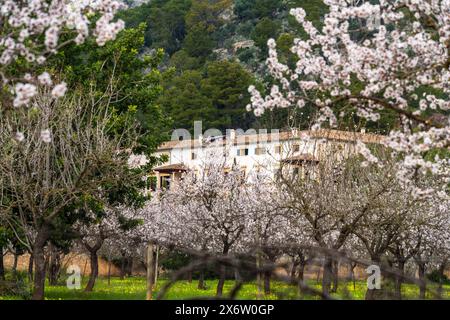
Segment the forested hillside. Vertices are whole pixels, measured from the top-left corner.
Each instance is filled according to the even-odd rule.
[[[232,127],[246,129],[252,127],[280,128],[286,125],[286,114],[277,113],[277,117],[269,113],[263,117],[258,119],[244,110],[249,101],[248,86],[253,83],[260,87],[263,83],[271,80],[264,78],[267,53],[266,43],[269,38],[276,38],[284,59],[292,59],[288,53],[295,33],[301,32],[298,25],[289,14],[289,8],[301,6],[307,9],[310,18],[318,25],[326,8],[321,1],[314,0],[153,0],[146,3],[141,1],[129,1],[131,8],[121,13],[121,17],[129,28],[134,28],[142,23],[146,24],[144,51],[160,48],[164,49],[165,55],[162,67],[167,70],[164,85],[164,91],[158,102],[173,121],[173,127],[192,129],[194,120],[203,120],[203,129],[212,128],[224,129]]]

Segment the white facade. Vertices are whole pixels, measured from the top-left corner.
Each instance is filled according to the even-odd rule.
[[[161,179],[177,180],[184,170],[199,170],[203,163],[213,160],[218,161],[224,161],[228,167],[237,164],[247,175],[253,170],[265,170],[273,175],[279,169],[281,161],[288,161],[299,167],[304,163],[320,162],[325,156],[337,159],[348,156],[356,151],[356,142],[360,141],[367,144],[380,143],[383,137],[378,135],[354,132],[331,130],[305,131],[296,131],[243,135],[237,135],[232,129],[227,136],[211,137],[192,140],[170,141],[161,145],[155,155],[160,156],[164,155],[168,158],[166,162],[155,169],[155,174],[158,178],[158,186],[161,186]]]

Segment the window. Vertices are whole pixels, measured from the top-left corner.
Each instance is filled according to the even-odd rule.
[[[275,154],[281,154],[281,146],[277,145],[279,146],[275,146]]]
[[[261,155],[266,154],[266,148],[262,147],[258,147],[256,148],[255,149],[255,155]]]
[[[300,150],[300,145],[298,144],[294,144],[293,147],[293,152],[299,152]]]
[[[247,156],[249,153],[249,149],[247,148],[242,148],[237,150],[237,155],[240,156]]]
[[[197,154],[194,152],[192,152],[191,155],[191,160],[193,160],[197,159]]]
[[[170,176],[161,176],[161,188],[164,189],[170,189],[171,180]]]

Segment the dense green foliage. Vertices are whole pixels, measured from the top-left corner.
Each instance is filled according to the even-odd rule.
[[[235,62],[223,61],[214,61],[205,65],[203,70],[187,70],[173,77],[166,82],[166,90],[159,100],[161,104],[174,120],[175,128],[191,128],[195,120],[203,120],[203,129],[214,128],[224,130],[227,128],[240,126],[249,127],[253,117],[243,111],[249,100],[247,89],[252,82],[251,76],[243,69],[241,65]]]
[[[55,69],[59,70],[64,76],[64,80],[68,82],[70,89],[79,91],[88,90],[94,91],[99,98],[107,92],[113,92],[111,104],[116,110],[119,117],[136,117],[140,124],[143,135],[142,141],[143,149],[138,151],[149,154],[167,137],[166,133],[170,123],[156,102],[162,91],[161,81],[163,76],[159,68],[164,51],[158,50],[151,54],[140,54],[144,44],[145,23],[141,23],[135,28],[129,28],[120,33],[116,40],[108,43],[102,47],[97,46],[92,39],[81,46],[70,46],[59,52],[52,62]],[[124,120],[117,119],[119,123]]]
[[[159,101],[165,114],[173,120],[173,128],[184,128],[192,131],[194,120],[203,120],[203,129],[212,128],[254,128],[281,129],[294,126],[308,128],[315,116],[315,109],[309,105],[299,111],[294,105],[290,110],[269,111],[262,117],[256,118],[246,112],[245,107],[248,101],[247,88],[248,84],[256,84],[261,91],[271,86],[272,80],[268,75],[265,63],[268,54],[267,41],[270,37],[276,40],[280,60],[294,69],[297,58],[289,51],[295,37],[306,37],[305,31],[289,12],[290,8],[301,7],[305,10],[307,18],[319,29],[329,8],[320,0],[153,0],[139,6],[131,8],[121,13],[128,27],[138,27],[142,21],[146,23],[144,50],[165,49],[163,68],[175,68],[172,77],[165,77],[163,93]],[[364,126],[369,131],[386,133],[391,129],[400,125],[398,116],[395,112],[387,110],[382,111],[380,121],[368,122],[353,114],[350,105],[336,106],[347,111],[346,117],[339,119],[339,128],[345,130],[358,130]],[[355,29],[358,25],[350,25],[354,30],[354,36],[363,39],[368,35]],[[211,66],[226,75],[211,74]],[[360,87],[356,79],[352,84],[357,92]],[[230,98],[223,99],[224,94],[231,94]],[[412,110],[418,106],[411,105]]]
[[[166,115],[173,120],[173,128],[193,129],[193,120],[203,120],[203,129],[214,128],[222,130],[226,128],[238,128],[247,129],[253,127],[280,128],[286,126],[286,114],[274,117],[268,116],[258,119],[244,110],[249,101],[247,89],[250,84],[257,84],[260,88],[262,83],[270,80],[265,78],[266,71],[265,62],[267,55],[266,43],[269,38],[278,38],[286,59],[295,62],[288,50],[299,27],[288,15],[289,9],[300,5],[312,12],[311,18],[319,23],[325,7],[320,1],[253,0],[154,0],[140,6],[125,10],[121,15],[128,27],[137,27],[142,21],[148,25],[145,31],[145,50],[163,48],[165,53],[164,62],[165,67],[174,68],[173,77],[165,77],[163,93],[159,101]]]

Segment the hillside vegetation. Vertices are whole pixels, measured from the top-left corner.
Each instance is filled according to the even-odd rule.
[[[158,102],[166,113],[173,121],[173,128],[184,128],[192,130],[194,120],[203,120],[203,129],[216,128],[223,130],[227,128],[238,128],[247,129],[252,127],[279,128],[286,126],[286,114],[278,113],[276,117],[269,113],[263,117],[257,119],[250,113],[246,112],[245,108],[249,101],[248,86],[253,83],[262,88],[262,84],[271,81],[266,77],[267,39],[272,38],[277,39],[278,46],[285,61],[294,60],[289,51],[294,35],[301,33],[300,27],[289,14],[290,8],[302,6],[308,12],[308,16],[316,26],[320,25],[321,19],[327,8],[321,1],[315,0],[153,0],[146,3],[139,2],[121,14],[128,28],[135,28],[146,23],[144,52],[164,48],[165,56],[162,67],[169,71],[164,82],[164,91]]]

